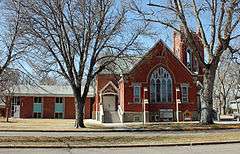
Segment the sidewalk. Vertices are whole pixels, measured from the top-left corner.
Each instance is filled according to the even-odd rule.
[[[71,145],[67,144],[57,145],[22,145],[16,145],[12,144],[8,145],[0,145],[0,148],[71,148],[69,149],[76,148],[130,148],[147,147],[163,147],[180,146],[189,146],[206,145],[224,144],[235,144],[240,143],[240,140],[235,140],[237,141],[225,141],[207,142],[203,142],[185,143],[175,143],[157,144],[127,144],[109,145]]]
[[[74,129],[74,120],[36,119],[11,119],[10,123],[1,122],[0,126],[0,130],[3,133],[9,131],[19,131],[19,133],[24,132],[36,132],[29,136],[24,135],[0,136],[0,147],[5,148],[26,148],[30,147],[35,148],[92,148],[136,147],[163,146],[174,146],[210,144],[240,143],[240,124],[218,124],[207,126],[202,126],[195,122],[167,123],[146,123],[143,130],[143,123],[103,123],[93,120],[85,120],[85,125],[89,128]],[[51,135],[43,136],[36,136],[37,132],[42,133],[40,132],[72,132],[72,136],[49,136]],[[80,134],[77,135],[73,132],[88,132],[89,135],[85,136]],[[116,132],[114,136],[109,136],[109,133],[101,133],[103,132]],[[122,132],[128,132],[131,134],[122,135]],[[171,131],[172,135],[167,135],[167,131]],[[155,135],[153,136],[149,135],[150,131]],[[99,132],[97,137],[94,132]],[[130,133],[132,132],[140,132],[138,133]],[[141,135],[145,132],[146,135]],[[223,131],[217,131],[221,129]],[[185,131],[189,132],[181,133]],[[228,129],[228,131],[224,130]],[[158,134],[154,132],[158,132]]]

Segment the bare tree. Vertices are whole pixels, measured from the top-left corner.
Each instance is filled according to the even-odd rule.
[[[11,109],[10,111],[11,104],[13,97],[15,86],[18,84],[19,80],[19,73],[21,73],[17,70],[11,69],[5,69],[1,76],[0,77],[0,97],[1,101],[5,104],[6,114],[5,112],[6,117],[6,121],[9,122],[9,116]]]
[[[128,53],[133,53],[139,46],[140,37],[146,34],[148,24],[145,22],[136,21],[127,17],[130,13],[126,2],[122,1],[106,0],[37,0],[23,0],[19,1],[21,9],[21,18],[24,23],[27,30],[26,40],[34,45],[34,51],[28,56],[38,63],[39,68],[48,72],[55,72],[61,74],[69,83],[73,90],[75,98],[75,108],[76,118],[75,127],[85,127],[83,121],[83,110],[88,91],[91,83],[97,74],[104,70],[107,66],[116,60],[121,55]],[[11,0],[14,2],[17,0]]]
[[[9,94],[12,94],[13,88],[17,81],[18,76],[16,75],[16,71],[13,67],[14,63],[15,62],[21,58],[28,46],[25,45],[21,38],[22,38],[24,31],[24,30],[20,21],[20,14],[19,5],[15,5],[14,11],[8,7],[7,3],[9,2],[5,0],[1,1],[0,2],[0,30],[1,28],[0,37],[0,95],[2,100],[5,104],[7,121],[8,121],[8,119],[10,103],[9,99],[5,98],[11,95]]]
[[[27,48],[27,46],[21,44],[23,43],[21,39],[21,38],[23,34],[23,29],[20,21],[19,8],[17,4],[15,10],[16,11],[13,11],[7,7],[6,3],[8,2],[6,1],[0,1],[0,10],[1,8],[0,17],[0,30],[1,28],[0,37],[0,77],[4,71],[15,61],[20,58]]]
[[[227,52],[223,54],[218,67],[216,76],[215,83],[214,94],[216,98],[216,95],[219,102],[220,102],[219,106],[220,112],[222,107],[223,111],[223,114],[226,115],[227,111],[228,102],[232,99],[235,99],[234,95],[234,91],[236,91],[236,85],[238,85],[238,78],[240,69],[238,66],[238,65],[233,58],[232,54],[229,52]]]
[[[239,0],[233,0],[229,1],[225,0],[217,1],[219,0],[205,0],[201,1],[191,0],[170,0],[158,2],[154,3],[149,0],[149,2],[147,9],[142,9],[141,6],[136,3],[133,3],[134,10],[138,12],[146,21],[150,21],[155,23],[159,23],[178,32],[182,34],[191,49],[199,64],[203,66],[204,70],[203,79],[204,77],[203,86],[203,91],[201,103],[201,116],[200,123],[205,124],[213,124],[213,91],[214,83],[216,72],[221,56],[225,51],[229,50],[233,53],[240,49],[239,45],[235,48],[231,45],[235,40],[239,40],[240,34],[239,28],[240,26],[239,22],[240,20],[240,4]],[[204,52],[206,53],[206,57],[202,57],[199,51],[198,44],[195,40],[195,35],[192,30],[197,27],[199,29],[201,36],[199,38],[204,47]],[[183,31],[179,28],[181,27],[184,29]]]

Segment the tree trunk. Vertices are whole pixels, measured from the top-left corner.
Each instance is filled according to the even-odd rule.
[[[6,107],[6,114],[5,112],[6,118],[6,122],[9,122],[9,107]]]
[[[211,66],[210,67],[205,69],[204,76],[203,89],[202,93],[201,106],[201,116],[200,123],[203,124],[213,124],[213,92],[215,76],[216,68],[218,67]]]
[[[80,128],[78,127],[85,128],[84,121],[83,122],[84,118],[84,112],[83,114],[84,104],[85,104],[82,98],[81,97],[81,93],[80,93],[81,91],[78,92],[77,90],[75,93],[75,116],[76,114],[75,123],[75,128]]]
[[[219,108],[219,113],[221,116],[222,112],[222,106],[220,101]]]
[[[237,102],[237,113],[239,114],[240,113],[240,109],[238,100],[236,100]]]
[[[226,99],[224,95],[223,102],[223,114],[226,115]]]

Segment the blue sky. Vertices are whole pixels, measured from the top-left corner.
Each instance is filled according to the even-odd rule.
[[[172,48],[172,36],[173,30],[169,28],[166,28],[160,24],[156,23],[152,23],[152,28],[158,35],[152,38],[142,38],[142,42],[149,48],[153,46],[156,42],[157,40],[161,39],[166,42],[167,45],[171,48]],[[150,1],[157,4],[160,3],[164,3],[167,1],[163,0],[138,0],[138,4],[145,10],[149,10],[154,8],[147,5],[149,2]],[[204,26],[205,31],[206,29],[207,38],[209,38],[210,32],[209,26],[209,22],[210,18],[208,13],[206,13],[202,15],[202,19]],[[189,24],[196,30],[195,24],[195,20],[191,20],[194,19],[189,16]],[[2,18],[2,12],[0,12],[0,29],[1,33],[3,31]],[[23,65],[29,70],[32,70],[25,64]],[[168,17],[169,14],[164,14],[164,16]],[[128,17],[131,18],[135,16],[133,16]],[[157,11],[157,8],[154,10]],[[199,1],[197,2],[201,2],[203,1]],[[0,46],[1,48],[1,44],[0,42]],[[239,32],[239,29],[238,30]]]

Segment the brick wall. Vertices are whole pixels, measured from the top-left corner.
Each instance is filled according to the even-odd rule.
[[[55,108],[55,103],[56,97],[44,97],[43,100],[43,118],[54,118]]]
[[[0,117],[5,117],[6,113],[5,108],[0,108]]]
[[[20,118],[32,118],[33,116],[33,105],[34,97],[30,96],[21,96],[20,101],[21,102],[20,105],[21,103],[20,110]]]
[[[33,116],[33,105],[34,97],[32,96],[21,96],[20,101],[21,101],[20,106],[21,104],[20,113],[20,118],[32,118]],[[55,108],[55,101],[56,97],[42,97],[43,106],[42,111],[43,109],[43,118],[54,118]],[[75,101],[74,97],[65,97],[64,100],[64,118],[67,119],[75,119]],[[84,118],[88,119],[91,118],[91,111],[92,113],[91,105],[91,98],[88,97],[86,100]]]
[[[93,103],[94,108],[93,108],[94,110],[92,111],[99,111],[99,105],[100,101],[99,92],[109,81],[111,81],[116,85],[114,86],[118,87],[118,81],[120,78],[119,76],[110,74],[99,74],[98,76],[97,74],[96,81],[96,94],[94,104]]]
[[[75,101],[74,97],[65,97],[65,102],[64,106],[65,106],[64,112],[66,112],[64,114],[64,118],[69,119],[74,119],[75,117]]]
[[[142,104],[137,104],[133,103],[133,84],[138,82],[141,86],[141,93],[143,99],[143,90],[145,86],[150,91],[149,81],[152,71],[159,67],[164,67],[171,74],[173,81],[173,97],[172,102],[168,103],[148,104],[146,106],[146,111],[159,111],[159,109],[171,109],[176,110],[175,99],[176,95],[175,92],[176,86],[180,86],[181,83],[189,83],[189,103],[185,104],[180,104],[178,109],[183,111],[187,110],[192,111],[197,111],[197,88],[192,75],[190,71],[188,71],[184,65],[180,62],[178,60],[164,45],[164,44],[160,42],[147,54],[144,58],[128,75],[124,76],[124,105],[121,101],[121,106],[124,106],[124,110],[127,112],[142,112]],[[150,93],[147,94],[150,95]],[[147,97],[150,98],[150,96]]]
[[[189,46],[186,41],[184,37],[182,37],[184,36],[178,33],[179,32],[174,32],[173,37],[173,50],[174,54],[178,57],[180,61],[186,65],[187,61],[186,63],[187,56],[186,51],[188,47],[189,49]],[[201,42],[201,38],[200,40],[201,36],[199,32],[198,33],[194,33],[194,36],[195,42],[199,50],[200,51],[198,51],[203,59],[204,56],[204,47],[202,43]],[[203,74],[203,67],[200,63],[199,66],[199,74]],[[194,64],[194,59],[192,59],[192,60]]]

